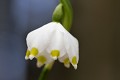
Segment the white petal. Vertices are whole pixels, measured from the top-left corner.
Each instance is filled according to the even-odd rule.
[[[48,64],[54,61],[50,56],[50,54],[45,51],[41,52],[38,56],[43,56],[47,59],[46,60],[45,64]]]
[[[71,67],[70,66],[70,63],[68,57],[68,55],[66,53],[65,55],[59,58],[59,61],[65,64],[63,65],[67,68]],[[67,60],[67,61],[66,62],[66,60]]]
[[[37,61],[37,64],[36,64],[38,68],[43,67],[41,66],[45,65]]]
[[[66,52],[64,44],[63,35],[64,34],[57,30],[53,33],[53,37],[52,35],[50,43],[47,49],[47,52],[50,53],[52,52],[50,51],[57,50],[60,52],[59,58],[60,57],[64,56],[64,55]],[[56,59],[56,57],[52,57],[55,59]]]
[[[60,27],[57,27],[60,32],[64,32],[62,33],[66,36],[63,36],[66,38],[67,36],[69,40],[70,38],[70,42],[74,43],[72,44],[77,48],[75,48],[77,52],[76,54],[79,54],[79,47],[78,49],[79,45],[78,40],[69,33],[59,22],[58,25]]]
[[[51,55],[45,52],[43,52],[41,53],[36,57],[37,59],[37,67],[39,67],[39,68],[43,66],[44,64],[48,64],[54,61],[50,56]],[[45,60],[41,60],[37,58],[41,57]]]
[[[31,60],[36,56],[30,55],[29,58]]]
[[[70,63],[69,64],[65,64],[63,65],[67,68],[70,68]]]
[[[55,56],[51,58],[55,59],[53,60],[57,60],[57,56]]]
[[[64,62],[65,59],[68,58],[67,52],[65,55],[59,58],[58,58],[60,62]]]
[[[38,54],[33,56],[33,55],[30,54],[28,57],[25,57],[25,59],[28,59],[29,56],[30,61],[31,60],[35,57],[36,58],[42,56],[44,56],[47,60],[43,63],[39,61],[37,62],[37,66],[40,67],[45,64],[48,64],[52,62],[58,58],[60,62],[64,62],[65,58],[68,58],[69,57],[70,62],[71,62],[75,69],[77,69],[77,65],[79,58],[79,48],[77,39],[72,36],[60,23],[54,22],[50,22],[52,23],[49,23],[35,30],[34,30],[28,34],[26,39],[27,43],[28,49],[31,50],[34,48],[38,51]],[[53,50],[55,54],[59,53],[61,54],[57,56],[55,55],[53,57],[53,54],[51,59],[51,53]],[[70,64],[65,64],[64,63],[65,67],[69,68],[70,66]],[[75,61],[75,65],[74,63]]]
[[[70,48],[71,47],[72,51],[74,51],[74,53],[72,53],[74,55],[75,54],[76,57],[77,57],[77,63],[79,59],[79,44],[77,39],[70,34],[59,22],[58,25],[59,27],[57,27],[60,32],[64,34],[64,43],[66,48],[67,49],[69,50]],[[68,53],[68,54],[70,54]],[[71,52],[71,51],[70,51]],[[70,55],[69,56],[70,56]]]
[[[51,22],[52,23],[49,23],[35,30],[34,30],[28,34],[26,39],[28,48],[30,49],[34,47],[37,48],[39,48],[37,49],[41,52],[46,48],[49,43],[53,33],[56,29],[55,24]]]
[[[25,59],[28,60],[29,59],[30,51],[28,48],[26,52]]]
[[[77,69],[77,65],[73,65],[75,70]]]
[[[73,35],[68,34],[66,35],[64,35],[64,41],[65,47],[67,51],[70,61],[76,70],[77,67],[76,66],[78,62],[79,58],[78,49],[78,41],[76,40],[77,39],[72,36]],[[76,58],[76,64],[74,64],[73,65],[72,60],[75,56]]]
[[[25,60],[28,60],[30,58],[26,56],[25,55]]]

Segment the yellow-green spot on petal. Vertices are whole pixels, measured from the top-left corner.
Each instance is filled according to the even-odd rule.
[[[58,57],[60,55],[60,51],[58,50],[52,50],[51,53],[52,57]]]
[[[64,59],[64,64],[69,64],[69,58],[65,58],[67,59]]]
[[[30,53],[30,51],[28,49],[26,52],[26,57],[29,57]]]
[[[30,51],[28,50],[27,49],[25,59],[28,60],[29,59]]]
[[[38,62],[39,62],[43,64],[47,61],[46,57],[42,56],[40,56],[37,58]]]
[[[38,53],[38,49],[36,48],[32,48],[31,53],[31,55],[36,56]]]
[[[74,65],[77,64],[77,59],[75,55],[72,59],[72,62]]]

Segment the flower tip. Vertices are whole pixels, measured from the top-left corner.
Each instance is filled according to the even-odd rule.
[[[63,65],[67,68],[70,68],[70,64],[65,64]]]
[[[75,70],[77,69],[77,65],[73,65]]]
[[[44,64],[42,64],[39,62],[37,62],[37,67],[39,68]]]
[[[25,60],[28,60],[30,58],[26,56],[25,55]]]
[[[29,58],[31,60],[36,56],[30,55]]]
[[[53,60],[57,60],[57,57],[56,56],[51,58],[55,59]]]

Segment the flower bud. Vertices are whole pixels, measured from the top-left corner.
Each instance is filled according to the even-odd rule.
[[[61,21],[63,15],[62,4],[60,3],[55,9],[53,13],[52,19],[54,20],[52,21],[59,22]]]

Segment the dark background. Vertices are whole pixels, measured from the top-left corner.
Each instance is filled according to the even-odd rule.
[[[47,76],[47,80],[120,80],[120,26],[120,1],[118,0],[71,0],[74,12],[74,16],[73,25],[71,31],[72,34],[79,40],[80,46],[80,59],[77,70],[74,70],[72,65],[70,69],[66,69],[63,65],[57,61],[56,62],[48,77]],[[37,80],[38,77],[41,71],[41,69],[36,68],[36,62],[35,60],[31,61],[25,61],[24,57],[26,48],[25,38],[28,32],[41,26],[51,21],[51,16],[54,9],[58,2],[58,0],[0,0],[0,80]]]

